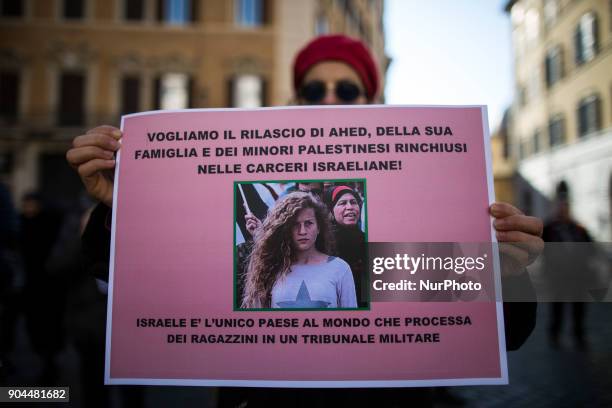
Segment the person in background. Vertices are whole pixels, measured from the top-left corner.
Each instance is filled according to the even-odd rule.
[[[12,374],[15,368],[13,362],[9,360],[9,355],[14,349],[17,319],[19,312],[19,291],[17,281],[18,272],[16,263],[19,227],[19,219],[13,204],[9,189],[4,183],[0,181],[0,384],[4,382],[8,376]]]
[[[576,347],[584,350],[587,346],[585,337],[584,318],[586,311],[586,294],[594,278],[594,272],[588,262],[594,257],[594,247],[590,245],[593,241],[588,231],[571,217],[568,186],[562,181],[557,188],[556,207],[553,217],[544,225],[543,238],[545,242],[549,242],[543,256],[545,272],[553,286],[553,294],[557,301],[551,303],[551,311],[549,331],[549,340],[552,347],[557,349],[560,345],[559,337],[562,327],[565,307],[571,305],[573,317],[573,334]],[[559,300],[576,300],[572,302],[563,302]]]
[[[319,37],[310,42],[298,53],[293,66],[293,82],[296,103],[303,105],[345,105],[373,103],[377,101],[380,83],[377,67],[367,47],[362,42],[343,35],[328,35]],[[94,128],[74,139],[72,148],[67,152],[67,160],[78,173],[89,194],[100,203],[93,213],[84,235],[84,252],[91,262],[108,262],[108,250],[110,238],[109,220],[113,197],[113,179],[109,172],[115,168],[114,154],[120,148],[121,130],[107,125]],[[494,203],[489,210],[494,219],[493,223],[498,241],[523,244],[508,248],[517,262],[524,266],[530,264],[543,249],[542,232],[542,223],[539,219],[525,215],[515,207],[506,203]],[[275,394],[268,390],[252,393],[248,406],[270,406],[281,401],[287,406],[345,405],[354,406],[380,406],[380,394],[366,390],[354,390],[332,393],[315,390],[306,391],[278,390]],[[506,333],[506,344],[509,349],[516,349],[527,339],[535,324],[535,304],[512,303],[505,307]],[[230,406],[243,400],[232,398],[230,390],[223,392],[219,399],[222,406]],[[390,405],[402,403],[403,393],[390,390],[385,402]],[[419,400],[415,398],[410,401],[417,406],[427,406],[428,397]],[[108,268],[100,277],[108,279]]]
[[[57,242],[63,219],[61,214],[47,206],[39,193],[31,192],[23,196],[22,203],[20,247],[23,261],[25,276],[25,283],[23,293],[23,302],[26,321],[26,327],[32,348],[41,358],[43,362],[43,369],[38,382],[39,385],[54,385],[58,380],[59,373],[56,358],[65,345],[64,319],[66,288],[63,276],[56,275],[48,266],[47,262]]]

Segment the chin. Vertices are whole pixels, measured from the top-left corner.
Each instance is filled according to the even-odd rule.
[[[302,252],[310,250],[314,245],[314,244],[309,243],[307,244],[299,244],[295,245],[295,249],[298,251]]]

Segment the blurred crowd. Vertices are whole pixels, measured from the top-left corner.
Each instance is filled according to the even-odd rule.
[[[60,354],[70,345],[78,355],[80,390],[84,407],[108,406],[108,389],[103,386],[106,302],[105,289],[99,286],[94,278],[83,272],[81,267],[80,240],[82,230],[87,221],[92,203],[84,196],[69,206],[57,204],[35,192],[26,193],[21,199],[19,211],[15,208],[8,189],[4,184],[0,185],[0,384],[11,385],[54,386],[66,385],[63,379]],[[25,346],[34,354],[36,363],[20,364],[19,350]]]

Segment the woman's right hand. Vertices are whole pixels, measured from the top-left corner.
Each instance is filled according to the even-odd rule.
[[[120,147],[119,139],[123,136],[120,130],[111,126],[101,126],[88,130],[86,134],[78,136],[73,140],[73,147],[67,151],[66,156],[68,162],[78,173],[89,195],[112,208],[113,194],[113,185],[112,172],[115,166],[115,161],[114,157],[115,153]]]

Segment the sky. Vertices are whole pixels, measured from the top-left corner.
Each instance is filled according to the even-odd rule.
[[[492,132],[497,128],[505,110],[513,100],[513,74],[510,21],[509,16],[502,10],[508,0],[386,0],[384,21],[386,33],[386,51],[392,62],[387,72],[385,94],[387,104],[427,104],[446,105],[469,104],[488,105],[490,128]]]

